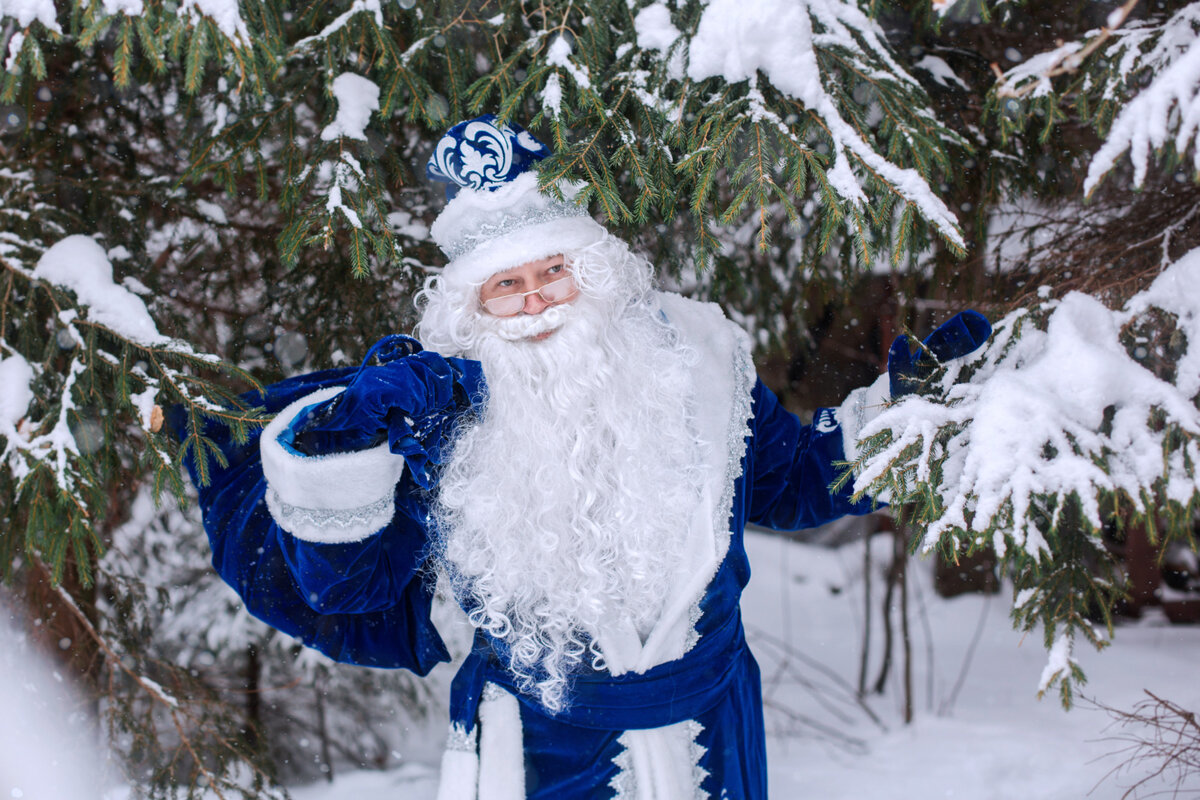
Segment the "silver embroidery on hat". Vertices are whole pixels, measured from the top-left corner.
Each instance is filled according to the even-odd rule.
[[[560,219],[588,216],[586,209],[573,203],[563,202],[552,202],[549,207],[530,209],[520,214],[508,215],[500,223],[484,223],[473,230],[462,235],[449,245],[446,254],[452,261],[492,240],[518,230]]]

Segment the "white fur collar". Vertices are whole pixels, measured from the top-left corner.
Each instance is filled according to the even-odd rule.
[[[730,518],[736,481],[740,474],[755,374],[750,355],[749,336],[727,318],[717,304],[696,302],[676,294],[663,293],[658,296],[667,319],[699,357],[693,373],[692,386],[698,436],[708,445],[704,457],[707,479],[688,534],[684,557],[662,615],[643,644],[630,622],[599,632],[608,666],[615,675],[628,671],[643,672],[651,667],[682,657],[696,642],[695,624],[699,617],[699,602],[725,556],[730,542]]]

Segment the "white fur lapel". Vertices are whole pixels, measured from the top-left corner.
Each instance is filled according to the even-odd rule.
[[[754,379],[748,338],[715,304],[693,301],[674,294],[660,294],[659,299],[668,320],[698,357],[692,375],[692,395],[697,433],[706,446],[703,456],[707,475],[688,533],[682,560],[662,615],[643,645],[629,630],[600,631],[606,655],[611,651],[608,667],[615,674],[631,670],[639,672],[680,657],[695,643],[700,600],[724,558],[730,539],[729,523],[734,483],[740,474],[743,441],[749,415],[750,393]]]

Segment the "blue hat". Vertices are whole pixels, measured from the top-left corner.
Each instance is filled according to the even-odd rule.
[[[551,154],[550,149],[516,123],[503,123],[495,115],[487,114],[458,124],[448,130],[437,145],[427,164],[426,174],[429,179],[447,184],[445,188],[447,200],[452,199],[463,188],[495,190],[531,168],[533,164]]]
[[[539,192],[534,164],[551,154],[551,150],[517,124],[501,122],[490,114],[456,124],[439,141],[425,171],[430,179],[447,183],[447,204],[430,229],[433,238],[449,259],[443,275],[471,283],[481,283],[493,274],[552,255],[567,254],[601,240],[608,234],[573,198],[582,187],[560,182],[565,200],[558,200]]]

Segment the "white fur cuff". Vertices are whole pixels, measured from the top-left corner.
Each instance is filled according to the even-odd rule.
[[[847,461],[853,462],[857,460],[860,454],[858,443],[859,432],[872,420],[882,412],[890,398],[890,380],[888,374],[884,373],[869,386],[853,390],[837,411],[837,418],[842,428],[844,453]]]
[[[405,467],[403,458],[390,452],[386,444],[364,451],[316,456],[305,456],[282,445],[278,438],[304,408],[334,397],[342,391],[342,387],[330,387],[313,393],[287,406],[264,430],[260,442],[263,471],[268,484],[266,498],[268,509],[279,526],[300,539],[323,543],[358,542],[390,523],[394,513],[393,491]]]

